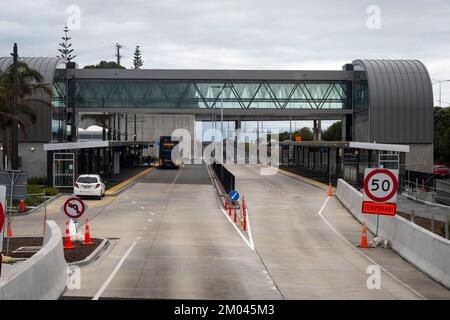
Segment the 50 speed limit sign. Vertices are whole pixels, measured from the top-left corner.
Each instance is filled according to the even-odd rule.
[[[396,202],[398,187],[398,170],[388,169],[371,169],[369,168],[365,170],[364,187],[364,193],[362,211],[362,213],[388,215],[396,215]]]

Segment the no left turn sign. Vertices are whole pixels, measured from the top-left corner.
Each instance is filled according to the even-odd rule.
[[[68,199],[67,199],[61,209],[62,209],[63,213],[71,219],[76,219],[82,216],[86,210],[86,206],[84,202],[80,199],[76,197],[72,197]]]

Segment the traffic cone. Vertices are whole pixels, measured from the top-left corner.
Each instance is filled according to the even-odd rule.
[[[88,218],[86,218],[85,233],[85,238],[83,242],[81,243],[84,245],[92,245],[93,243],[90,236],[90,231],[88,223]]]
[[[67,250],[71,249],[76,248],[76,247],[72,245],[70,235],[69,228],[69,224],[67,220],[66,222],[65,239],[64,249],[68,249]]]
[[[8,222],[7,227],[8,231],[7,232],[7,237],[13,237],[13,232],[12,227],[9,216],[8,218]]]
[[[236,207],[236,203],[234,206],[234,222],[237,222],[237,216]]]
[[[228,207],[228,213],[230,217],[232,214],[232,209],[233,203],[231,201],[231,199]]]
[[[329,183],[328,194],[326,194],[330,197],[331,196],[333,196],[333,192],[331,184],[331,182]]]
[[[363,226],[362,237],[360,245],[361,248],[368,248],[367,233],[366,227],[366,223],[364,221]]]
[[[228,206],[227,208],[228,204],[228,200],[229,199],[225,198],[224,205],[224,209],[227,210],[228,210]]]
[[[23,199],[21,199],[20,202],[18,211],[21,213],[25,212],[25,204]]]

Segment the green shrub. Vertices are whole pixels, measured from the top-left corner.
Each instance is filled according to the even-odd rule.
[[[45,185],[47,181],[47,178],[44,176],[40,176],[36,177],[32,177],[28,178],[28,179],[27,183],[33,185]]]
[[[44,187],[39,185],[33,184],[28,184],[27,187],[27,194],[28,194],[25,199],[25,202],[27,206],[36,206],[42,203],[43,199]],[[46,191],[46,196],[54,196],[58,194],[59,192],[57,188],[52,187],[48,187],[45,191]],[[40,195],[31,195],[33,194],[42,194]]]

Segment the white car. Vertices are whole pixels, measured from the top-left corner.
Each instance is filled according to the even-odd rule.
[[[74,196],[93,196],[97,197],[101,199],[105,193],[105,185],[102,180],[100,176],[95,174],[84,174],[80,175],[75,183],[74,190]]]

